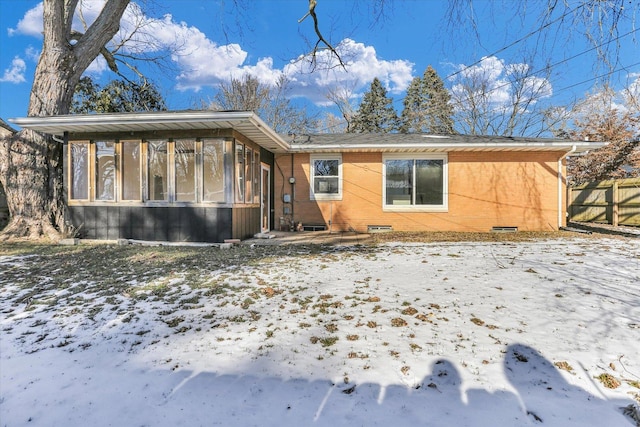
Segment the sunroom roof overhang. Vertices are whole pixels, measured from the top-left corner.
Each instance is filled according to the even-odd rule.
[[[291,145],[259,118],[255,113],[246,111],[180,111],[173,112],[123,113],[80,115],[65,115],[42,117],[31,117],[10,119],[11,122],[21,127],[62,137],[65,133],[100,133],[164,131],[232,129],[242,134],[267,150],[278,153],[287,152]]]

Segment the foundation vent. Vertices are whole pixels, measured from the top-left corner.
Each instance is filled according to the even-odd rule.
[[[491,231],[493,232],[500,233],[509,233],[516,232],[518,231],[518,227],[512,226],[494,226]]]
[[[303,225],[302,228],[303,231],[326,231],[326,225],[322,225],[318,224],[317,225],[311,224],[307,225]]]
[[[370,233],[377,233],[393,231],[393,230],[392,226],[386,225],[368,225],[367,228],[367,232]]]

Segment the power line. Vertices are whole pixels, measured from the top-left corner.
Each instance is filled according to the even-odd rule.
[[[586,5],[586,3],[582,3],[582,4],[567,12],[558,18],[544,25],[513,42],[508,45],[503,47],[499,49],[493,53],[485,56],[480,59],[472,64],[461,69],[445,77],[445,79],[449,79],[454,76],[462,72],[467,69],[479,64],[488,58],[494,56],[525,40],[535,34],[547,28],[553,24],[563,19],[574,12]]]
[[[640,31],[640,27],[635,29],[624,34],[599,45],[583,51],[568,58],[566,58],[553,64],[547,66],[537,71],[514,80],[515,81],[523,80],[549,70],[559,65],[563,64],[587,53],[619,40],[632,34]],[[491,89],[484,94],[488,94],[497,90],[511,85],[513,82],[506,82]],[[606,73],[597,77],[586,81],[581,84],[594,80],[596,80],[614,72]],[[575,84],[562,89],[553,91],[556,93],[574,87],[580,84]],[[612,70],[616,72],[621,70]],[[628,66],[633,67],[634,65]],[[468,67],[464,69],[470,68]]]
[[[559,17],[530,32],[524,36],[467,66],[464,67],[446,76],[444,80],[448,80],[470,68],[480,64],[487,59],[496,55],[522,42],[528,38],[548,28],[552,25],[564,19],[586,5],[586,3],[582,3],[571,10],[564,13]],[[543,72],[548,71],[562,64],[566,63],[590,52],[603,47],[628,36],[638,32],[640,28],[637,28],[622,35],[616,37],[598,45],[582,51],[572,56],[547,66],[541,69],[509,82],[507,82],[493,88],[484,94],[487,94],[508,86],[512,84]],[[554,90],[554,94],[590,82],[597,80],[601,78],[638,65],[637,63],[619,69],[615,69],[595,77],[560,89]],[[406,96],[397,99],[393,101],[394,104],[403,102]]]

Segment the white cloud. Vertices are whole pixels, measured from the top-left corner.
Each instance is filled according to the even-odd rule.
[[[18,57],[14,57],[11,64],[11,67],[5,70],[3,75],[0,79],[0,82],[5,82],[18,84],[26,81],[24,76],[26,69],[26,64],[24,60]]]
[[[42,37],[43,27],[43,2],[39,3],[33,8],[26,12],[25,16],[20,20],[15,28],[9,28],[8,31],[9,36],[20,35],[25,35],[38,37]]]
[[[336,48],[346,65],[346,70],[339,65],[336,58],[327,49],[317,53],[317,67],[311,73],[309,56],[302,56],[287,64],[281,69],[274,66],[273,57],[262,57],[254,64],[247,63],[248,53],[238,44],[220,45],[210,39],[200,30],[183,22],[176,22],[170,13],[158,19],[146,16],[137,4],[132,2],[124,14],[119,32],[112,41],[112,46],[119,46],[119,52],[131,54],[166,55],[177,69],[176,88],[181,91],[198,91],[205,87],[213,87],[248,73],[264,83],[273,84],[284,74],[291,80],[290,95],[296,97],[305,97],[318,104],[326,103],[325,94],[332,88],[348,88],[355,93],[366,90],[373,79],[377,77],[392,95],[402,93],[408,86],[413,77],[413,63],[405,60],[387,60],[379,58],[374,47],[348,39],[343,40]],[[15,29],[10,30],[10,34],[42,35],[42,2],[26,13]],[[89,25],[97,18],[105,0],[82,0],[82,20],[77,15],[74,20],[74,28],[84,32],[82,21]],[[104,60],[99,56],[86,71],[96,75],[108,70]],[[132,35],[134,28],[139,30]]]
[[[412,80],[413,63],[403,60],[396,60],[388,61],[379,58],[373,46],[368,46],[350,39],[345,39],[335,48],[345,64],[345,69],[340,65],[336,57],[327,50],[317,52],[315,69],[309,55],[301,57],[285,66],[283,71],[292,82],[292,95],[307,97],[319,105],[326,104],[327,100],[324,95],[330,90],[337,88],[346,88],[351,91],[356,92],[368,89],[370,82],[377,77],[392,95],[404,92]]]
[[[36,63],[39,59],[40,53],[40,51],[31,46],[28,46],[25,50],[25,54],[28,59]]]

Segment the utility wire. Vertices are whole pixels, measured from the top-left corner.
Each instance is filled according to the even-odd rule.
[[[570,57],[547,66],[537,71],[533,72],[515,80],[516,81],[524,80],[528,78],[549,70],[557,66],[570,61],[589,52],[593,51],[627,36],[640,31],[640,27],[633,30],[599,45],[583,51]],[[584,83],[604,77],[620,70],[612,70],[612,72],[606,73],[592,79],[587,80],[584,82],[569,86],[565,88],[554,90],[555,93],[577,86]],[[488,94],[497,90],[508,86],[512,84],[512,82],[506,82],[495,87],[484,93]],[[635,65],[627,66],[632,68]]]
[[[585,6],[587,3],[582,3],[554,20],[547,23],[523,36],[511,43],[482,58],[467,66],[465,66],[459,70],[446,76],[443,80],[448,80],[470,68],[480,64],[487,59],[505,51],[541,31],[562,20],[579,9]],[[593,47],[580,52],[570,57],[547,66],[539,70],[515,80],[516,82],[530,77],[568,62],[583,55],[626,37],[640,31],[639,27],[624,34]],[[633,67],[639,64],[636,63],[619,69],[615,69],[595,77],[554,91],[556,93],[587,83],[591,82],[623,70],[623,69]],[[510,85],[514,82],[507,82],[493,88],[485,93],[489,93]],[[394,104],[403,102],[406,97],[402,97],[393,101]]]
[[[558,21],[562,20],[570,14],[585,6],[587,4],[582,2],[582,4],[567,12],[566,12],[558,18],[544,25],[513,42],[508,45],[503,47],[499,49],[493,53],[485,56],[480,59],[472,64],[461,69],[445,77],[445,79],[449,79],[462,72],[469,68],[479,64],[488,58],[496,55],[525,40],[535,34],[547,28]]]

